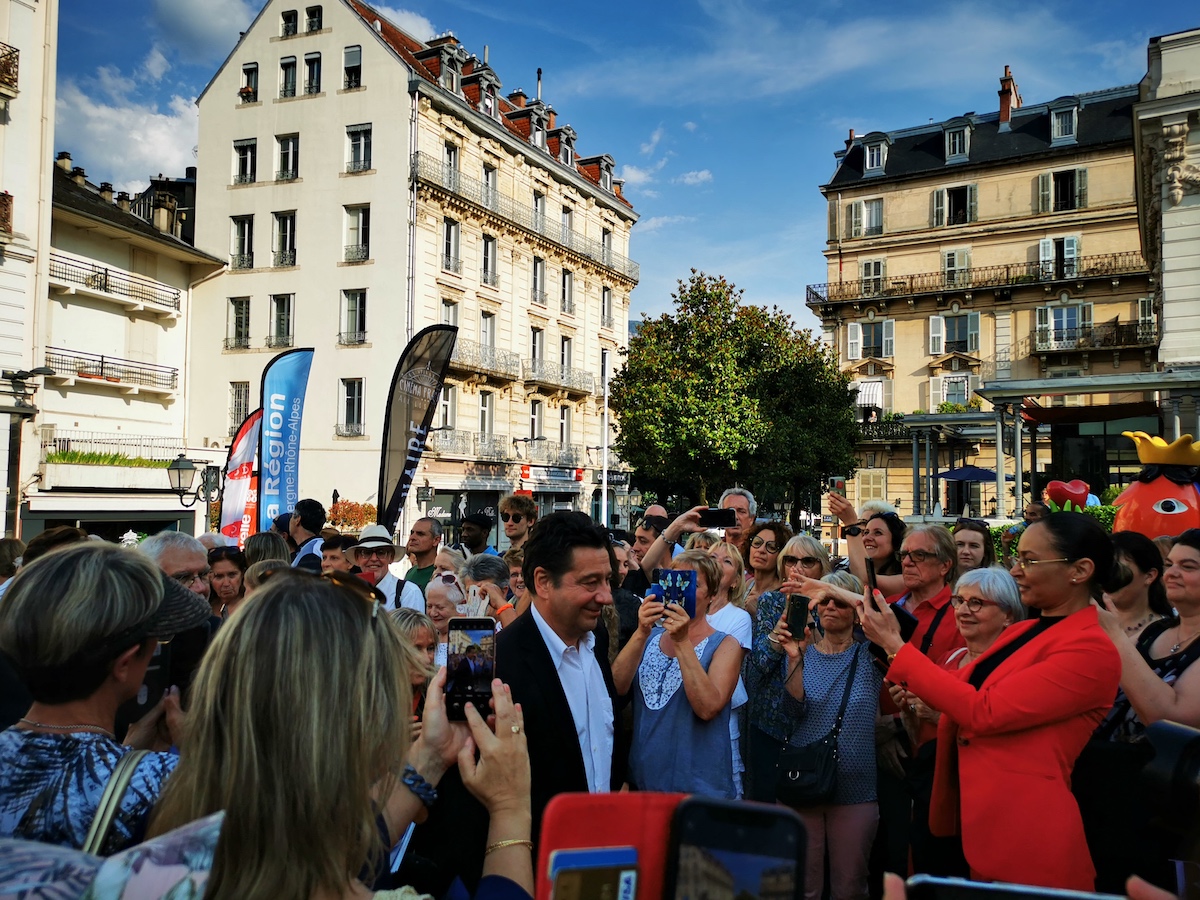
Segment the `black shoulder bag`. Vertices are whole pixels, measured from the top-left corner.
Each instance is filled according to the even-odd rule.
[[[777,762],[776,795],[778,801],[792,807],[805,807],[825,804],[831,800],[835,791],[838,753],[838,738],[853,686],[862,645],[856,645],[840,707],[833,728],[821,739],[800,747],[788,747],[782,751]]]

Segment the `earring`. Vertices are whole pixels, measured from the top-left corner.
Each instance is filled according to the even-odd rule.
[[[1070,583],[1072,584],[1076,584],[1076,579],[1071,579]]]

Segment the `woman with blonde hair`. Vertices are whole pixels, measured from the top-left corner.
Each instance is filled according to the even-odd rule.
[[[432,620],[425,614],[409,608],[401,607],[389,613],[416,652],[418,664],[413,666],[410,678],[413,692],[413,732],[412,736],[414,740],[420,736],[421,720],[428,686],[436,674],[435,660],[438,641],[436,628]]]
[[[257,532],[247,537],[243,549],[248,568],[261,561],[279,561],[289,565],[291,557],[287,542],[280,534],[274,531]]]
[[[410,743],[411,676],[419,662],[396,622],[386,614],[378,591],[349,579],[326,579],[290,570],[273,574],[250,602],[219,631],[196,677],[178,765],[155,810],[150,831],[155,836],[222,809],[226,815],[204,896],[210,900],[288,897],[309,900],[371,896],[362,880],[382,871],[388,851],[417,815],[436,800],[436,783],[456,761],[463,780],[491,814],[484,876],[476,898],[532,894],[528,757],[521,713],[504,684],[494,680],[496,734],[490,732],[479,712],[468,706],[466,726],[452,726],[445,717],[443,669],[429,688],[421,737]]]

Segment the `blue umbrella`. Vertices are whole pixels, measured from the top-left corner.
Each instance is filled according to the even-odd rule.
[[[965,466],[939,473],[937,477],[941,479],[968,482],[994,482],[996,478],[996,471],[976,466]],[[1005,474],[1005,480],[1010,481],[1014,480],[1012,475]]]

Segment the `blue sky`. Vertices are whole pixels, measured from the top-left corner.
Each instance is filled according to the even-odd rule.
[[[824,281],[825,206],[817,188],[833,174],[833,155],[853,127],[859,134],[996,109],[1000,74],[1010,64],[1026,104],[1137,81],[1144,75],[1148,38],[1200,26],[1196,4],[1174,0],[1147,5],[1114,0],[987,3],[943,2],[844,3],[839,0],[610,0],[594,3],[528,2],[505,7],[471,0],[393,0],[376,8],[421,39],[452,30],[469,51],[482,57],[485,44],[506,92],[519,87],[533,94],[538,66],[544,69],[543,96],[579,134],[579,152],[612,154],[642,221],[634,228],[630,255],[641,264],[642,280],[632,299],[633,312],[656,314],[670,308],[670,294],[692,268],[724,275],[745,290],[747,302],[780,306],[809,327],[817,323],[803,304],[805,284]],[[70,150],[92,179],[135,190],[152,173],[180,174],[194,160],[197,120],[193,100],[261,6],[248,0],[105,0],[61,0],[56,147]]]

